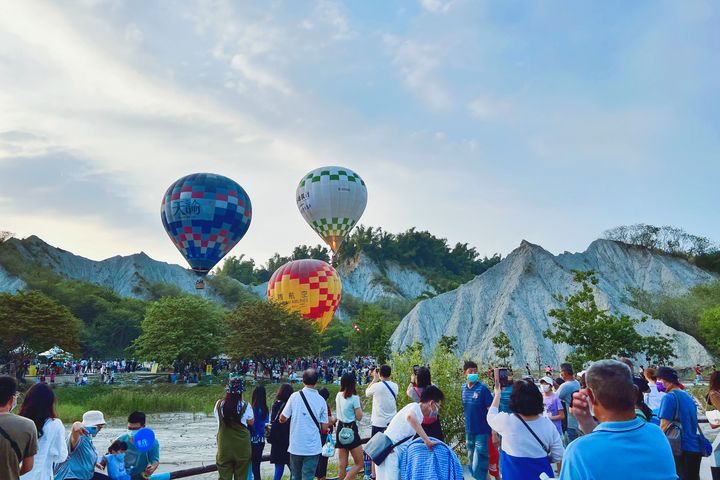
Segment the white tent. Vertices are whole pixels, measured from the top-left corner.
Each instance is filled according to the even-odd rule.
[[[55,346],[50,349],[46,351],[39,354],[39,356],[50,358],[54,357],[60,354],[65,354],[66,352],[59,347]]]

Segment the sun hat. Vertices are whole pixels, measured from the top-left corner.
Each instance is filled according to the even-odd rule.
[[[83,426],[90,426],[105,425],[106,423],[103,413],[100,411],[94,410],[84,412],[82,422]]]
[[[554,382],[552,378],[548,376],[545,376],[540,379],[540,382],[544,382],[551,386],[552,386]]]

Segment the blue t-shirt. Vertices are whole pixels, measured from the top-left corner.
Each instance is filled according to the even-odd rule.
[[[618,422],[605,422],[598,425],[592,433],[579,437],[568,445],[564,455],[559,480],[567,480],[641,478],[645,480],[676,480],[677,476],[671,448],[660,428],[639,418],[630,421]]]
[[[492,431],[487,421],[488,407],[492,404],[493,396],[487,386],[480,382],[476,382],[470,389],[465,382],[462,387],[462,399],[465,421],[466,434],[488,434]]]
[[[113,454],[107,454],[104,456],[107,466],[107,473],[111,480],[130,480],[130,476],[127,472],[125,467],[124,460],[120,460]]]
[[[697,414],[697,408],[693,399],[689,394],[681,390],[674,390],[663,396],[660,407],[658,416],[662,419],[670,421],[674,420],[676,409],[676,398],[680,400],[679,417],[682,427],[682,431],[681,446],[683,451],[694,452],[701,452],[700,444],[701,440],[697,432],[698,427]]]
[[[265,443],[265,428],[269,420],[269,412],[265,412],[264,417],[262,414],[262,410],[259,408],[253,408],[253,414],[254,420],[253,424],[251,428],[251,443]]]

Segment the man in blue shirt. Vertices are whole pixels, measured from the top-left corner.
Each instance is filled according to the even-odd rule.
[[[702,440],[698,434],[697,407],[692,397],[681,389],[676,371],[668,367],[659,367],[656,372],[657,377],[665,387],[666,395],[663,396],[659,410],[660,426],[664,431],[673,420],[678,420],[682,425],[681,449],[683,453],[674,457],[677,473],[681,480],[698,478],[702,456],[701,451]]]
[[[479,381],[478,367],[476,363],[471,361],[466,361],[464,367],[467,383],[462,385],[462,400],[465,420],[466,440],[470,470],[473,480],[486,480],[489,464],[488,441],[491,430],[487,422],[488,407],[492,404],[493,397],[488,387]]]
[[[602,360],[595,363],[587,370],[586,377],[587,388],[575,393],[573,397],[572,411],[581,430],[587,433],[569,444],[563,458],[560,480],[641,478],[645,480],[677,480],[671,448],[662,431],[655,425],[635,416],[635,400],[637,396],[637,387],[633,384],[632,374],[628,366],[616,360]],[[595,427],[593,415],[601,422]]]

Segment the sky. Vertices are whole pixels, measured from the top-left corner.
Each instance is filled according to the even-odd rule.
[[[410,1],[196,1],[94,0],[58,2],[0,0],[0,228],[24,237],[33,234],[58,247],[95,260],[142,251],[159,260],[184,263],[162,228],[159,202],[170,183],[191,172],[215,172],[240,182],[253,201],[253,220],[246,237],[231,251],[263,262],[276,251],[287,255],[295,245],[320,243],[296,208],[294,191],[302,175],[319,166],[342,165],[364,177],[370,199],[360,223],[398,233],[414,226],[454,242],[470,243],[482,255],[507,254],[525,239],[554,252],[581,251],[607,228],[639,222],[682,227],[690,232],[720,241],[720,10],[713,1],[571,1],[556,2],[432,0]]]

